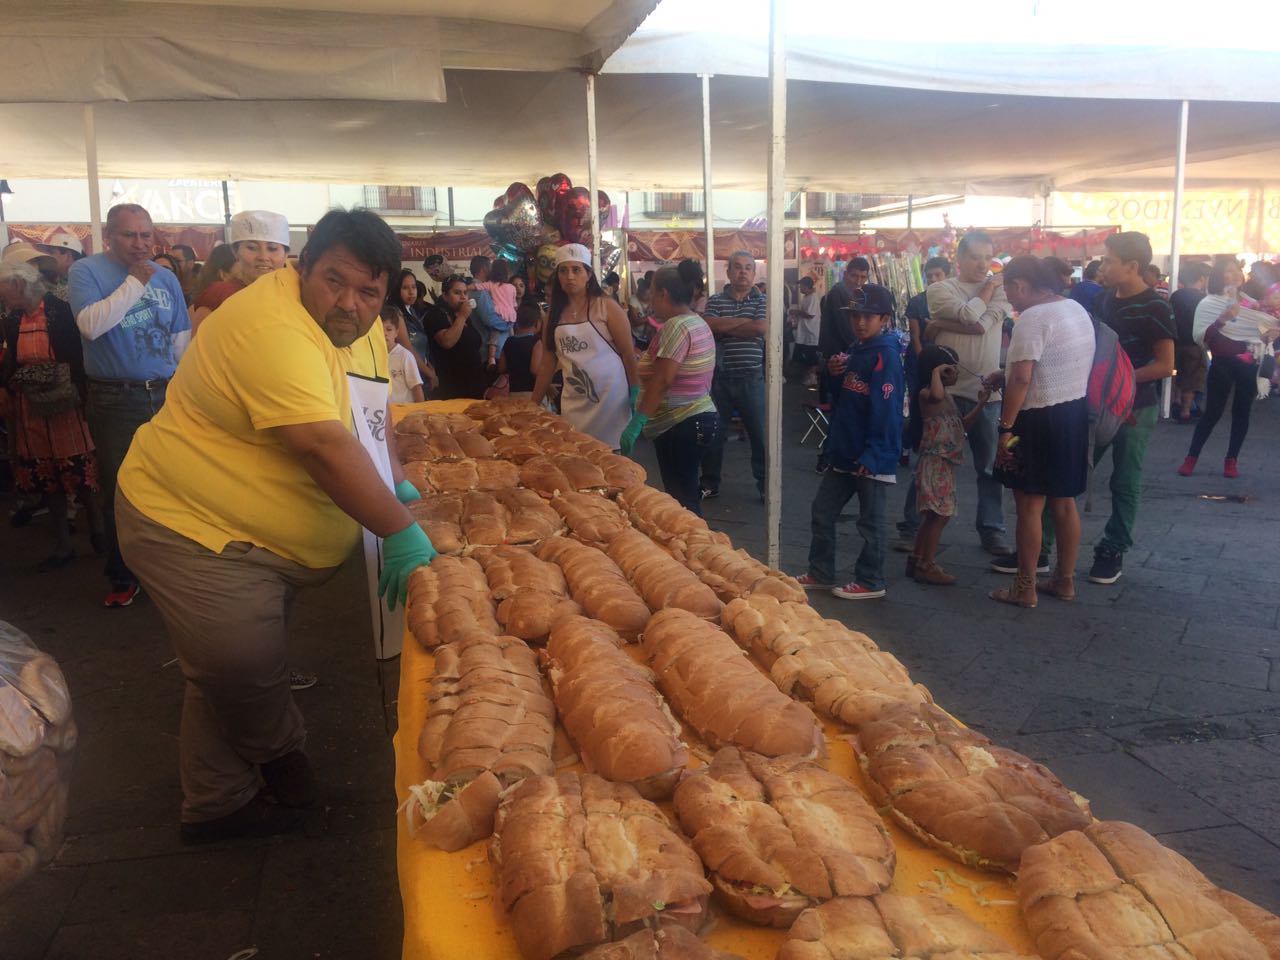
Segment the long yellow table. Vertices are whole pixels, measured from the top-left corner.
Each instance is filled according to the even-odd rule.
[[[397,825],[397,863],[404,910],[403,960],[455,960],[464,956],[492,960],[519,960],[511,929],[494,903],[492,875],[483,841],[455,853],[444,853],[410,837],[403,815]],[[938,893],[988,929],[1004,937],[1015,950],[1034,956],[1035,950],[1015,905],[1012,883],[998,876],[962,866],[923,845],[896,825],[888,823],[898,852],[893,891],[902,894]],[[394,739],[397,801],[403,805],[410,785],[425,781],[428,772],[417,752],[417,742],[427,714],[425,693],[433,668],[433,657],[407,634],[401,659],[397,732]],[[750,960],[773,960],[785,932],[755,927],[722,914],[704,939],[719,949],[737,953]],[[828,769],[850,779],[866,794],[866,785],[844,732],[827,723]],[[459,412],[474,401],[450,401],[393,409],[393,418],[409,409],[426,409],[435,412]],[[984,885],[977,895],[965,884]]]

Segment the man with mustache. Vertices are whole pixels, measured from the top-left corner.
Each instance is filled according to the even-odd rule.
[[[121,469],[116,506],[121,549],[164,618],[187,683],[181,725],[182,839],[189,843],[285,832],[300,823],[300,809],[315,803],[316,782],[303,748],[306,730],[290,691],[285,626],[296,589],[325,583],[349,554],[364,528],[382,539],[380,589],[391,606],[404,602],[408,575],[436,554],[404,504],[419,497],[400,471],[387,418],[387,350],[378,314],[401,263],[401,244],[386,223],[370,212],[333,210],[320,219],[297,263],[268,275],[227,302],[207,319],[170,385],[165,407],[138,433]]]

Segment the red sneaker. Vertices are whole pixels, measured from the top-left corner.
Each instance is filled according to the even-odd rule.
[[[1181,466],[1177,469],[1177,473],[1181,476],[1186,477],[1192,476],[1197,462],[1197,457],[1191,456],[1187,456]]]
[[[835,587],[831,593],[838,598],[850,600],[865,600],[883,598],[886,594],[884,587],[877,590],[866,587],[854,581],[843,586]]]
[[[1234,479],[1239,477],[1239,473],[1237,465],[1237,460],[1234,458],[1226,458],[1224,461],[1223,477]]]
[[[108,608],[116,608],[125,607],[131,604],[141,591],[140,585],[135,584],[114,585],[104,600],[104,606]]]
[[[827,589],[831,587],[831,583],[825,583],[821,582],[808,573],[806,573],[795,578],[798,583],[806,589]]]

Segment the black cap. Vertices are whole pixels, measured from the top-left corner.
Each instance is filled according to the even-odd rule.
[[[867,283],[862,288],[849,305],[840,309],[853,313],[866,313],[878,315],[896,315],[895,299],[891,290],[879,284]]]

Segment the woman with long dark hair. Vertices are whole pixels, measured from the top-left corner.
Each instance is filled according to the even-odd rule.
[[[424,320],[428,308],[419,300],[419,282],[412,270],[402,269],[399,274],[388,286],[387,304],[397,308],[401,317],[396,342],[407,350],[415,357],[420,373],[428,384],[434,385],[434,372],[430,363],[430,340],[424,328]]]
[[[714,336],[706,323],[691,306],[702,288],[702,270],[696,260],[683,260],[678,267],[662,267],[653,278],[651,305],[660,326],[639,363],[642,387],[634,413],[621,438],[621,452],[630,455],[641,433],[653,442],[665,490],[689,510],[699,514],[702,495],[699,474],[703,451],[715,441],[721,427],[717,410],[710,396],[716,353]]]
[[[635,397],[639,392],[640,377],[626,313],[604,293],[591,268],[591,252],[582,244],[568,244],[557,249],[556,270],[550,283],[550,312],[543,339],[544,351],[533,393],[534,402],[542,402],[558,365],[565,383],[561,395],[561,413],[576,428],[617,449],[622,432],[631,417]]]
[[[424,329],[431,338],[435,370],[439,386],[433,393],[434,399],[481,398],[490,383],[482,356],[483,342],[480,332],[468,321],[472,311],[472,302],[468,296],[466,278],[455,275],[444,280],[437,303],[429,308],[424,318]]]
[[[1245,281],[1243,270],[1233,257],[1220,258],[1214,265],[1207,281],[1208,294],[1197,306],[1194,318],[1194,337],[1213,355],[1206,381],[1206,400],[1204,412],[1195,429],[1187,456],[1177,472],[1182,476],[1192,476],[1202,449],[1225,410],[1228,398],[1232,397],[1231,429],[1223,470],[1225,478],[1239,477],[1237,459],[1248,431],[1252,405],[1257,394],[1257,375],[1266,340],[1256,324],[1250,324],[1236,319],[1241,305],[1240,289]],[[1267,336],[1274,339],[1274,331],[1269,331]]]

